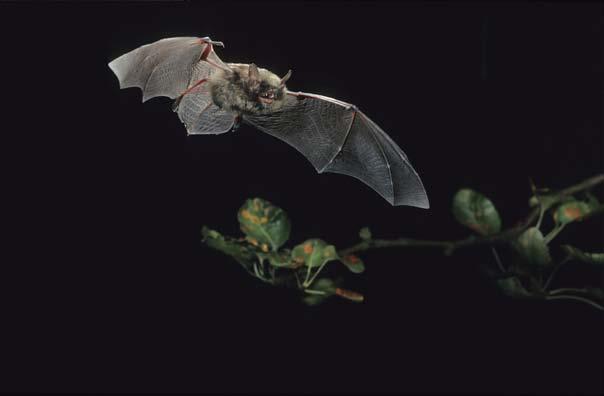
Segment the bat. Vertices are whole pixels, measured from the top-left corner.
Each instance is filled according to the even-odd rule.
[[[404,152],[384,131],[353,104],[317,94],[289,91],[285,84],[291,76],[292,70],[282,77],[253,64],[225,63],[215,54],[214,46],[224,47],[224,43],[205,37],[174,37],[160,40],[133,50],[107,64],[119,80],[120,88],[137,87],[142,90],[143,102],[153,97],[164,96],[174,99],[173,108],[190,135],[224,133],[236,130],[242,122],[250,125],[291,145],[306,157],[319,173],[328,172],[343,174],[357,178],[373,189],[391,204],[429,208],[427,194],[419,177]]]

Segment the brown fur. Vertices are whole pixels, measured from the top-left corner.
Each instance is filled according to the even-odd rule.
[[[285,86],[281,86],[281,81],[279,77],[273,73],[263,68],[258,68],[259,79],[256,80],[250,77],[250,65],[246,64],[236,64],[232,63],[227,65],[232,69],[232,72],[220,71],[212,75],[208,81],[213,100],[216,105],[226,110],[244,114],[266,114],[278,110],[283,104],[286,90]],[[262,102],[259,98],[260,95],[270,89],[275,95],[273,102],[269,104]]]

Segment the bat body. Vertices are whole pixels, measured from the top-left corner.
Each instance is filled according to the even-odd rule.
[[[427,195],[420,179],[404,153],[386,133],[354,105],[321,95],[289,91],[285,84],[291,75],[291,70],[282,78],[271,72],[252,64],[224,63],[213,50],[214,45],[224,45],[208,38],[178,37],[165,39],[140,47],[113,60],[108,65],[118,78],[121,88],[138,87],[143,91],[143,102],[155,96],[165,96],[175,99],[173,108],[185,126],[188,134],[218,134],[235,130],[242,121],[284,141],[300,151],[312,164],[319,173],[326,172],[341,173],[357,178],[372,188],[393,205],[406,205],[424,208],[429,208]]]

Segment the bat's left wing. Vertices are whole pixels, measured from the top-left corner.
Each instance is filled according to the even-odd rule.
[[[213,44],[224,45],[220,42],[213,41],[208,37],[174,37],[160,40],[137,48],[115,59],[108,65],[117,77],[121,88],[136,87],[141,88],[144,102],[152,97],[163,96],[176,99],[174,109],[190,134],[217,134],[230,131],[235,122],[235,116],[217,107],[212,101],[206,82],[212,74],[219,70],[230,70],[228,66],[217,56],[213,49]]]
[[[304,155],[313,165],[319,173],[326,172],[341,173],[357,178],[372,188],[393,205],[405,205],[425,208],[429,207],[427,195],[420,179],[407,157],[396,143],[376,124],[353,105],[325,96],[299,92],[288,92],[284,104],[278,111],[263,115],[245,115],[243,119],[257,128],[290,144]]]

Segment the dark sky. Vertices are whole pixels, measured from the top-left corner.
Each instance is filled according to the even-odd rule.
[[[565,302],[523,302],[502,297],[478,270],[479,263],[493,259],[488,249],[463,250],[448,258],[436,251],[388,250],[365,253],[366,273],[346,278],[349,286],[364,293],[367,301],[360,305],[335,299],[315,309],[302,306],[296,293],[266,286],[244,273],[237,263],[199,244],[201,226],[207,225],[232,235],[239,235],[235,213],[246,198],[259,196],[284,208],[293,220],[292,243],[316,236],[342,247],[356,243],[359,227],[370,226],[375,236],[456,239],[469,235],[450,215],[451,196],[461,187],[473,187],[492,198],[508,227],[526,216],[530,176],[538,185],[561,189],[603,170],[602,5],[598,3],[395,3],[319,2],[285,3],[186,2],[61,4],[0,3],[3,78],[5,224],[10,231],[2,267],[0,309],[0,391],[63,392],[218,392],[463,393],[603,393],[602,359],[603,314],[589,307]],[[118,90],[117,80],[106,66],[112,59],[139,46],[170,36],[208,36],[227,45],[217,53],[225,62],[254,62],[281,75],[293,68],[288,88],[331,96],[356,104],[400,144],[421,176],[432,204],[431,210],[392,206],[356,179],[334,174],[320,174],[292,147],[246,126],[225,135],[188,137],[165,97],[142,104],[139,89]],[[591,251],[602,247],[602,218],[566,231],[561,238]],[[570,286],[597,284],[603,273],[578,264],[559,275]]]

